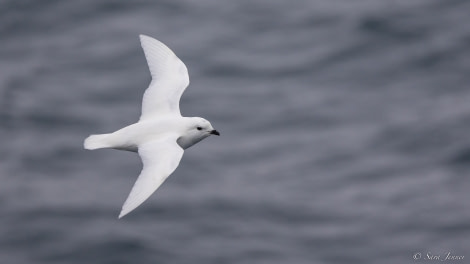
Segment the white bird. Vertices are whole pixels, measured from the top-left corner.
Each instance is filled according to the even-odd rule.
[[[142,160],[143,168],[128,197],[125,202],[119,215],[120,218],[134,210],[154,193],[170,174],[172,174],[179,164],[185,150],[210,135],[220,135],[218,131],[213,128],[209,121],[199,117],[181,117],[179,106],[180,97],[190,82],[186,66],[168,47],[159,41],[148,36],[140,35],[140,40],[150,71],[152,80],[143,97],[142,112],[138,122],[109,134],[91,135],[84,140],[84,148],[89,150],[107,148],[137,152]]]

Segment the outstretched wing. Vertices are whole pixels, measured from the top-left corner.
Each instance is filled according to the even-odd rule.
[[[138,152],[142,160],[143,168],[128,197],[123,206],[119,216],[120,218],[132,211],[149,198],[152,193],[154,193],[165,180],[178,166],[183,155],[184,151],[177,143],[177,136],[168,136],[163,138],[145,143],[139,146]]]
[[[143,97],[142,108],[142,112],[140,120],[144,120],[159,115],[176,115],[180,116],[179,102],[182,94],[190,82],[187,69],[185,65],[166,45],[155,39],[144,35],[140,35],[140,39],[151,74],[152,80]]]

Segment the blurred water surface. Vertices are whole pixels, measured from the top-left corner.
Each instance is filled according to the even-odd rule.
[[[469,258],[470,234],[469,174],[470,170],[470,20],[470,2],[462,0],[380,1],[365,0],[355,1],[247,1],[26,1],[4,0],[0,6],[0,178],[0,257],[2,264],[78,263],[412,263],[414,253],[444,255],[448,252]],[[105,150],[89,152],[82,149],[82,141],[88,134],[110,132],[136,121],[140,114],[141,97],[151,79],[138,39],[140,33],[147,34],[167,43],[188,66],[191,84],[182,98],[181,109],[184,116],[205,116],[223,135],[209,138],[187,151],[178,169],[147,202],[122,220],[117,220],[117,215],[141,168],[140,159],[133,153]]]

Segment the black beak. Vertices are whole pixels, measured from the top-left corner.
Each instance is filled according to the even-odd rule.
[[[211,134],[215,135],[220,136],[220,133],[216,130],[215,129],[211,131],[210,134]]]

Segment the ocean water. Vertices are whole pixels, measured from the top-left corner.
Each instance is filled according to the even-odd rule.
[[[374,263],[438,263],[431,256],[464,256],[463,260],[447,261],[466,264],[470,256],[470,74],[470,2],[461,0],[374,1],[370,0],[228,1],[23,1],[5,0],[0,5],[0,262],[5,264],[104,263]],[[192,82],[180,101],[183,115],[206,117],[221,133],[221,137],[211,137],[187,150],[178,169],[146,203],[120,221],[116,217],[141,168],[140,158],[134,153],[111,150],[85,151],[82,147],[83,139],[93,133],[111,132],[136,121],[140,115],[141,97],[151,79],[138,39],[141,32],[165,42],[187,65]]]

